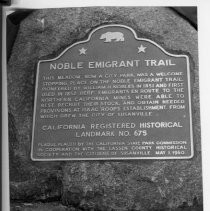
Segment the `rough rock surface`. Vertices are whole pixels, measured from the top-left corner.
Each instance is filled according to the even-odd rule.
[[[167,210],[186,210],[195,211],[202,210],[201,154],[200,145],[200,134],[198,76],[197,33],[192,26],[168,8],[139,7],[131,8],[96,7],[92,8],[56,9],[39,10],[35,11],[22,22],[12,51],[8,66],[9,123],[10,165],[10,190],[12,202],[32,203],[29,207],[24,205],[14,206],[11,210],[31,211],[42,210],[82,210],[121,211],[134,210],[144,211]],[[183,52],[189,55],[191,59],[193,115],[195,156],[189,160],[145,160],[119,161],[37,162],[30,161],[30,152],[34,95],[36,68],[37,61],[41,58],[53,58],[68,46],[76,41],[86,38],[86,34],[96,27],[107,23],[124,24],[135,29],[139,37],[152,39],[170,52]],[[45,203],[59,201],[61,205]]]

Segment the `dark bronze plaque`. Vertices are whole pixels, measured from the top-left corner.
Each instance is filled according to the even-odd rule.
[[[193,156],[192,126],[189,59],[187,55],[174,55],[167,52],[160,46],[151,40],[138,38],[134,30],[126,26],[120,25],[110,25],[100,27],[91,32],[87,40],[76,43],[69,47],[55,59],[39,61],[37,72],[32,143],[32,160],[73,160],[126,159],[187,159]]]

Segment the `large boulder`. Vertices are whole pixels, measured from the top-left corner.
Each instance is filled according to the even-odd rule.
[[[10,187],[11,201],[28,202],[33,203],[38,201],[43,203],[48,202],[58,201],[63,205],[55,205],[55,210],[79,210],[116,210],[120,211],[127,210],[151,211],[160,210],[202,210],[202,184],[201,161],[199,103],[197,32],[189,23],[168,8],[156,7],[94,7],[92,8],[76,8],[54,9],[36,10],[22,21],[8,64],[8,89],[9,111],[9,134],[10,156]],[[85,161],[35,162],[30,159],[34,93],[35,87],[36,65],[40,58],[53,58],[68,46],[79,40],[86,39],[89,32],[97,26],[110,23],[127,25],[137,32],[138,37],[151,39],[159,44],[169,52],[178,52],[186,54],[190,57],[192,93],[194,142],[195,154],[192,159],[184,160],[139,160],[107,161]],[[34,205],[29,209],[19,206],[18,210],[42,210],[36,207],[48,207],[48,205]],[[50,203],[49,210],[53,210],[54,205]]]

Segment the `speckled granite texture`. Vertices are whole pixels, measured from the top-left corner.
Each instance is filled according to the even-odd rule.
[[[197,32],[191,25],[168,8],[156,7],[134,7],[121,8],[115,7],[94,7],[92,8],[56,9],[36,10],[22,22],[11,55],[8,66],[9,127],[10,163],[10,188],[12,211],[68,211],[84,210],[99,211],[177,211],[181,210],[198,211],[202,210],[202,184],[201,161],[200,132],[199,107],[198,62]],[[180,52],[188,54],[191,59],[193,119],[195,156],[189,160],[142,160],[120,161],[38,162],[33,162],[30,158],[30,151],[32,128],[33,105],[35,84],[36,64],[40,58],[53,58],[68,46],[79,40],[86,39],[89,32],[95,27],[108,23],[122,24],[133,28],[141,38],[148,38],[158,43],[169,52]]]

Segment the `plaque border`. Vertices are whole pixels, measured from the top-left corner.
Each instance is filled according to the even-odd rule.
[[[194,157],[193,133],[192,111],[192,100],[191,96],[192,92],[191,90],[190,75],[190,65],[189,58],[187,55],[181,54],[178,55],[167,52],[165,49],[155,42],[149,39],[143,38],[139,38],[137,35],[136,31],[130,27],[126,25],[118,24],[106,24],[108,25],[104,25],[97,27],[89,32],[88,38],[85,40],[76,42],[71,45],[62,51],[56,58],[43,60],[39,60],[37,65],[35,89],[34,101],[33,118],[31,145],[31,153],[30,153],[32,162],[33,161],[68,161],[91,160],[166,160],[179,159],[177,160],[184,159],[190,159]],[[37,95],[38,86],[39,68],[41,62],[45,62],[54,61],[58,59],[70,49],[75,46],[80,44],[89,42],[93,33],[103,28],[107,28],[109,27],[118,27],[125,28],[129,30],[133,33],[135,39],[139,41],[145,41],[149,42],[157,47],[165,53],[166,55],[174,57],[181,57],[186,59],[187,65],[187,74],[188,90],[189,110],[190,128],[191,154],[192,155],[183,157],[179,156],[175,157],[142,157],[112,157],[90,158],[48,158],[50,159],[42,158],[38,159],[33,157],[34,132],[35,122],[36,111]]]

